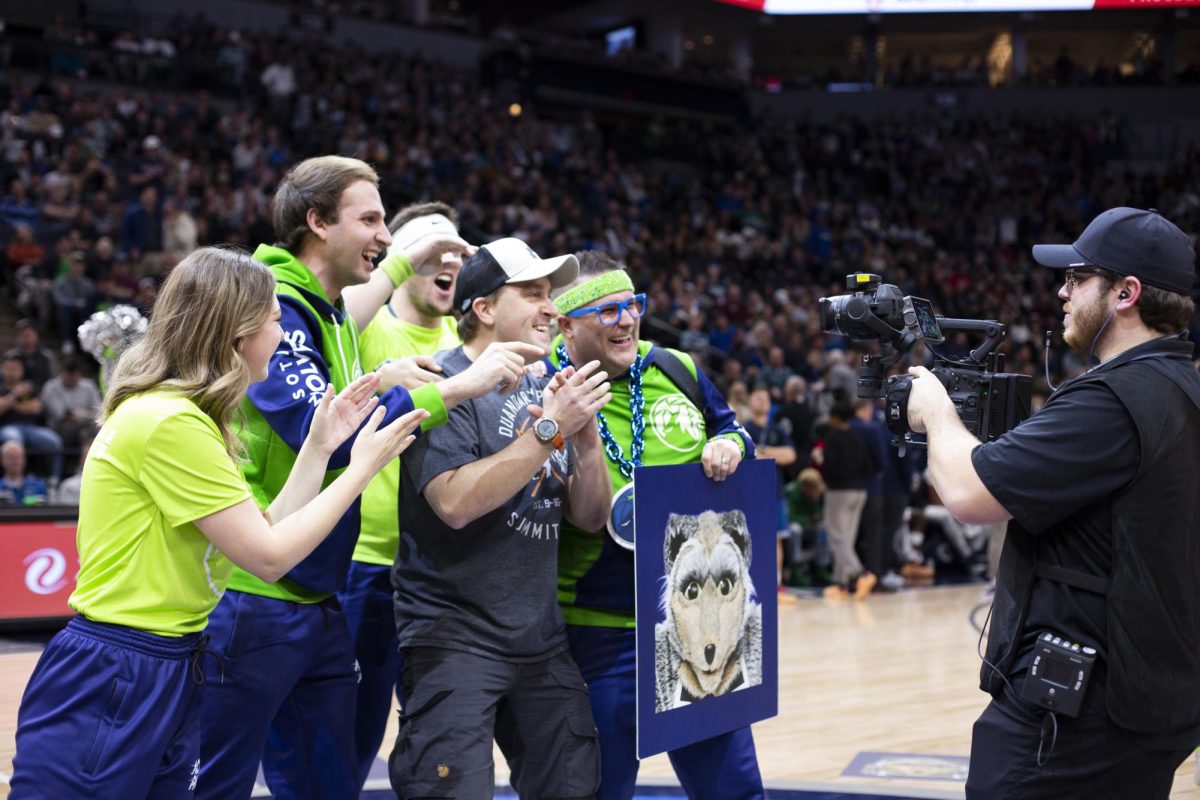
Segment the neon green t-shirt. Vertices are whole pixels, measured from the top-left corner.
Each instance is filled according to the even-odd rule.
[[[189,399],[164,389],[129,398],[107,419],[95,439],[83,469],[77,536],[80,570],[68,605],[91,620],[130,627],[164,636],[178,636],[203,630],[229,579],[233,564],[194,526],[193,521],[230,507],[252,496],[240,470],[228,454],[215,422]]]
[[[455,320],[451,317],[443,317],[439,328],[427,328],[402,321],[385,305],[362,333],[359,348],[362,363],[365,368],[373,370],[386,361],[417,355],[429,355],[441,350],[457,347],[460,343]],[[397,548],[399,525],[400,460],[396,459],[377,474],[362,495],[360,533],[353,555],[355,561],[385,566],[393,563]]]

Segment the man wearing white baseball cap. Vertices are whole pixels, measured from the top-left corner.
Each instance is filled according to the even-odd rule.
[[[964,428],[941,383],[927,369],[914,368],[908,411],[912,430],[927,432],[930,476],[946,507],[961,521],[981,524],[1009,521],[997,579],[980,687],[994,697],[974,726],[967,798],[1169,797],[1175,770],[1200,742],[1200,590],[1200,377],[1192,363],[1195,347],[1182,335],[1194,311],[1195,256],[1191,238],[1155,211],[1116,207],[1099,215],[1073,244],[1035,245],[1033,259],[1063,273],[1064,340],[1075,351],[1099,360],[1094,368],[1058,387],[1038,413],[994,441],[980,445]]]
[[[378,271],[388,272],[392,261],[414,254],[425,258],[414,265],[413,274],[393,290],[390,297],[362,332],[358,347],[364,367],[380,373],[385,390],[398,383],[411,391],[421,386],[442,381],[441,369],[431,357],[438,351],[456,347],[460,342],[452,311],[454,286],[464,258],[475,251],[459,237],[457,212],[442,202],[425,202],[404,207],[387,223],[393,241]],[[383,740],[401,670],[394,623],[391,572],[399,535],[400,459],[381,470],[362,494],[360,530],[346,583],[339,595],[354,644],[359,673],[355,727],[359,789],[363,786]],[[512,372],[515,377],[523,368],[522,352],[533,352],[530,345],[513,345]]]
[[[608,513],[611,485],[595,420],[596,413],[611,397],[606,375],[595,361],[549,378],[526,371],[518,382],[452,408],[447,424],[421,438],[402,460],[400,539],[392,575],[398,640],[403,662],[405,709],[388,767],[393,787],[400,798],[448,797],[491,798],[494,791],[493,736],[507,758],[520,797],[589,798],[599,783],[599,749],[586,686],[567,650],[565,627],[556,597],[559,528],[564,517],[587,530],[601,529]],[[579,269],[573,254],[544,260],[520,239],[506,238],[483,246],[467,260],[458,276],[453,299],[463,345],[434,356],[446,376],[457,374],[504,342],[529,345],[528,364],[548,351],[555,312],[549,292],[572,281]]]

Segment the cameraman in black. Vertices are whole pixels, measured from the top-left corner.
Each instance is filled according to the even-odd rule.
[[[930,475],[947,508],[962,522],[987,523],[1010,520],[999,572],[980,686],[994,698],[974,726],[967,798],[1167,798],[1178,766],[1200,741],[1200,377],[1192,363],[1193,345],[1180,335],[1193,313],[1194,251],[1188,236],[1156,212],[1117,207],[1098,216],[1073,245],[1035,245],[1032,257],[1044,266],[1063,270],[1064,340],[1074,350],[1099,361],[1091,370],[1059,386],[1038,413],[993,442],[981,445],[963,426],[940,381],[924,368],[914,367],[907,417],[913,430],[927,432]],[[1030,673],[1039,639],[1049,633],[1096,653],[1077,717],[1055,712],[1024,697],[1028,689],[1046,691]]]

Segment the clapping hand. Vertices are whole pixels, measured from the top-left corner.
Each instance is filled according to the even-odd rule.
[[[357,430],[378,403],[375,393],[380,385],[379,373],[370,373],[359,378],[335,395],[331,390],[327,390],[318,404],[306,441],[311,443],[325,453],[330,454]]]
[[[541,408],[529,405],[529,412],[536,417],[547,416],[559,423],[560,431],[565,438],[571,438],[581,433],[586,438],[591,434],[583,429],[588,426],[595,428],[594,416],[612,399],[607,373],[599,369],[600,362],[595,360],[577,368],[569,367],[556,375],[543,391]]]
[[[386,415],[386,407],[378,407],[370,417],[356,438],[351,451],[351,469],[368,470],[368,475],[373,476],[405,450],[415,439],[415,432],[422,421],[429,417],[429,413],[423,409],[416,409],[403,415],[381,430],[378,426]]]

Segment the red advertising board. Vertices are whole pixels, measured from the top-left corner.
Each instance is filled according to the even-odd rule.
[[[32,521],[0,520],[0,621],[63,617],[73,615],[66,601],[74,589],[79,565],[76,547],[76,521]]]

